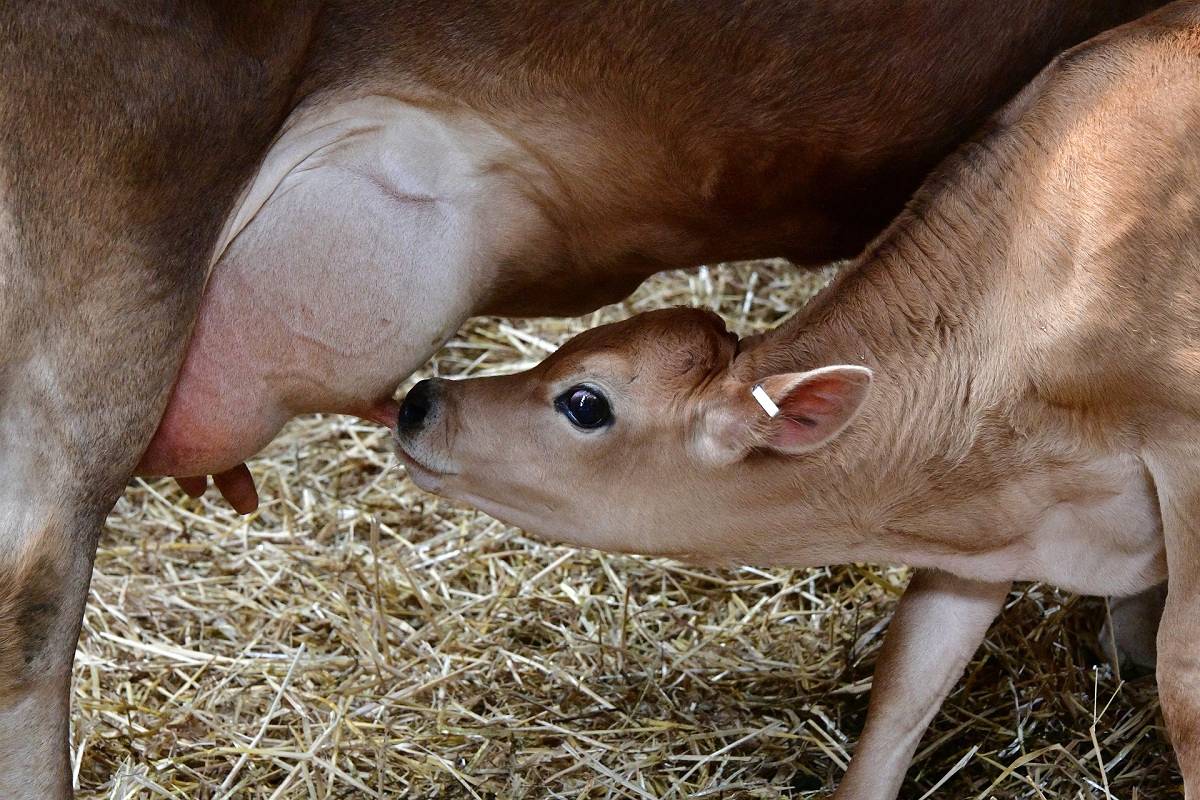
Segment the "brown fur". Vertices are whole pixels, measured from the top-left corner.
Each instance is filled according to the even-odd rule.
[[[403,456],[418,484],[465,500],[542,536],[608,549],[674,555],[705,561],[801,566],[861,560],[912,564],[920,569],[888,635],[866,731],[837,797],[893,799],[923,729],[1002,606],[1012,580],[1038,580],[1093,594],[1132,594],[1168,580],[1167,603],[1157,641],[1160,695],[1190,798],[1200,797],[1200,660],[1194,654],[1200,598],[1200,349],[1200,3],[1183,1],[1073,50],[1045,70],[979,137],[943,163],[892,226],[806,308],[777,330],[736,346],[708,313],[687,309],[652,312],[577,337],[531,372],[500,378],[436,384],[425,420],[397,434]],[[579,430],[550,401],[572,385],[592,386],[609,398],[614,418],[599,430]],[[783,409],[772,417],[750,395],[757,384]],[[870,369],[871,389],[863,393],[861,376]]]
[[[508,0],[488,5],[433,2],[334,5],[319,39],[310,86],[342,83],[395,85],[397,72],[405,77],[400,92],[421,102],[463,105],[519,135],[551,169],[554,181],[541,198],[557,237],[541,256],[531,252],[509,264],[485,312],[507,314],[579,313],[619,299],[653,270],[773,254],[811,265],[853,255],[895,215],[924,175],[1069,41],[1073,42],[1158,6],[1160,2],[959,4],[930,0],[882,5],[875,0],[826,3],[665,3],[653,1],[600,5]]]
[[[375,109],[374,125],[405,127],[418,153],[393,147],[357,161],[336,146],[296,153],[287,191],[253,211],[240,239],[222,247],[179,386],[142,470],[187,475],[226,471],[261,448],[294,414],[318,410],[379,418],[397,382],[433,352],[469,314],[577,314],[622,297],[653,271],[731,258],[784,255],[805,264],[853,254],[893,216],[927,170],[1062,47],[1158,4],[1152,0],[951,4],[936,0],[895,3],[865,0],[842,3],[525,3],[332,3],[322,8],[288,122],[321,123]],[[310,308],[311,298],[334,289],[349,296],[339,310]],[[432,262],[464,296],[430,286]],[[340,163],[345,172],[323,186],[321,168]],[[366,299],[351,296],[363,284],[377,287]],[[438,240],[445,230],[462,231],[459,240]],[[470,254],[456,252],[462,240],[475,242]]]
[[[198,304],[206,259],[227,208],[287,110],[298,62],[305,50],[307,23],[290,3],[287,20],[264,20],[257,32],[240,27],[249,13],[225,17],[219,8],[195,4],[125,7],[115,4],[12,2],[0,8],[0,241],[0,648],[0,797],[18,799],[68,797],[67,713],[70,670],[100,524],[131,473],[163,407]]]
[[[55,559],[48,555],[42,555],[33,563],[3,576],[0,592],[0,617],[4,626],[0,631],[0,639],[7,644],[1,655],[5,660],[0,663],[0,698],[14,699],[20,686],[33,678],[34,674],[31,669],[50,639],[60,610],[57,606],[61,600],[59,589],[63,576],[57,574]]]
[[[296,111],[367,93],[402,99],[446,117],[481,119],[519,141],[549,181],[528,185],[549,233],[506,259],[466,313],[578,311],[619,296],[656,269],[731,256],[789,254],[806,262],[853,251],[886,221],[926,169],[1059,49],[1142,12],[1151,2],[1025,2],[1005,4],[880,4],[676,3],[212,2],[146,4],[12,1],[0,7],[0,426],[0,687],[0,796],[13,799],[69,795],[66,750],[67,679],[99,526],[151,438],[196,318],[201,288],[222,227],[284,124]],[[431,337],[408,345],[417,361],[461,320],[447,316]],[[319,397],[283,402],[280,407],[342,409]],[[398,312],[420,301],[397,295]],[[281,318],[298,318],[298,308],[280,308]],[[320,365],[327,375],[346,364]]]

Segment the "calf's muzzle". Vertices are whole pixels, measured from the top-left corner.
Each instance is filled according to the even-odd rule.
[[[439,392],[438,383],[435,379],[426,379],[417,383],[407,394],[398,413],[397,427],[399,432],[412,434],[419,431],[432,416],[432,412],[437,404]]]

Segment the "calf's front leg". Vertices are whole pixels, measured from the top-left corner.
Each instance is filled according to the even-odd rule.
[[[973,581],[935,570],[917,570],[911,580],[897,608],[876,665],[866,724],[849,766],[833,798],[837,800],[895,800],[908,767],[924,731],[982,641],[990,625],[1002,608],[1011,584]]]
[[[1163,714],[1184,781],[1186,800],[1200,800],[1200,640],[1200,473],[1192,466],[1200,462],[1200,446],[1194,445],[1200,430],[1193,429],[1172,438],[1171,444],[1152,451],[1144,458],[1156,484],[1162,522],[1168,574],[1166,599],[1158,631],[1156,675]]]

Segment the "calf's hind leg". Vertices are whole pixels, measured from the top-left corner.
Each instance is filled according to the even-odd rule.
[[[1124,597],[1112,597],[1107,600],[1109,612],[1098,635],[1099,647],[1111,665],[1121,673],[1122,677],[1130,677],[1140,671],[1153,672],[1156,661],[1156,638],[1166,596],[1166,585],[1159,585],[1135,595]]]

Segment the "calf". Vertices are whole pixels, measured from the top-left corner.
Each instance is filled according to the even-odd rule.
[[[552,315],[581,313],[620,299],[654,271],[725,260],[783,255],[803,265],[852,256],[888,223],[930,169],[1062,49],[1160,4],[1159,0],[1022,0],[1000,4],[847,0],[839,2],[565,3],[558,1],[334,3],[315,19],[307,61],[293,68],[291,108],[239,197],[229,199],[203,304],[169,404],[139,468],[143,474],[222,475],[266,444],[290,417],[317,410],[382,419],[398,382],[425,361],[471,314]],[[253,506],[243,489],[238,506]]]
[[[866,728],[837,796],[862,800],[894,798],[922,732],[1001,609],[1012,581],[1043,581],[1088,594],[1132,594],[1169,581],[1157,664],[1161,701],[1190,799],[1200,794],[1200,462],[1200,4],[1185,2],[1099,38],[1054,62],[998,116],[990,130],[947,160],[893,225],[797,316],[771,333],[738,341],[714,314],[685,308],[652,312],[583,333],[529,372],[506,377],[418,384],[402,406],[397,437],[402,458],[418,486],[458,498],[543,537],[594,547],[711,562],[807,567],[847,561],[902,563],[917,567],[881,651]]]
[[[731,257],[787,255],[808,263],[853,251],[885,224],[928,169],[1060,50],[1162,3],[1157,0],[1016,0],[1006,3],[889,2],[562,2],[558,0],[358,0],[131,2],[119,0],[5,0],[0,9],[0,799],[61,797],[70,793],[66,743],[70,667],[101,522],[133,472],[187,476],[190,491],[202,491],[211,472],[243,511],[256,501],[241,461],[263,445],[296,413],[323,411],[387,418],[393,388],[473,313],[571,313],[618,298],[655,270]]]

